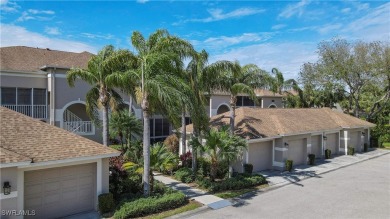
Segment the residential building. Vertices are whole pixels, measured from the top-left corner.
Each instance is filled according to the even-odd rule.
[[[347,147],[354,147],[356,152],[362,152],[365,144],[369,145],[370,133],[370,129],[376,125],[349,115],[326,108],[298,109],[267,109],[243,107],[236,110],[235,127],[235,133],[243,138],[247,139],[248,147],[245,153],[233,167],[236,172],[243,172],[243,163],[248,163],[253,164],[254,171],[258,171],[269,169],[283,170],[285,159],[293,160],[294,165],[306,164],[308,159],[308,154],[315,154],[316,158],[323,158],[326,149],[330,149],[333,155],[343,154],[347,154]],[[211,117],[211,126],[217,128],[223,125],[229,125],[229,112]],[[193,132],[192,125],[187,125],[187,132],[188,136]],[[179,154],[183,153],[181,145]],[[192,149],[187,147],[184,152]]]
[[[2,190],[0,197],[0,204],[2,212],[1,218],[61,218],[66,216],[88,211],[97,210],[98,195],[109,192],[109,158],[120,155],[120,152],[85,138],[3,107],[0,107],[0,166],[1,186],[9,184],[11,191],[8,195]],[[6,216],[6,212],[19,212],[23,211],[26,215],[21,217],[15,214]]]

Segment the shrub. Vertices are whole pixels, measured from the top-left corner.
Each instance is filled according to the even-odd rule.
[[[182,163],[182,166],[185,167],[191,168],[192,166],[192,153],[189,151],[184,154],[180,155],[180,159]]]
[[[325,152],[325,159],[330,159],[331,157],[331,150],[330,149],[326,149]]]
[[[205,178],[197,179],[196,182],[197,183],[199,187],[206,189],[211,192],[216,192],[228,190],[235,190],[247,188],[267,183],[267,182],[264,176],[256,174],[255,175],[247,174],[243,173],[245,174],[239,174],[235,177],[230,178],[222,181],[213,182],[210,180]]]
[[[348,147],[347,152],[348,155],[354,155],[355,153],[355,148],[353,147]]]
[[[290,172],[292,171],[293,164],[293,160],[286,160],[285,163],[285,169]]]
[[[185,183],[189,183],[193,181],[192,172],[192,170],[186,167],[184,167],[180,169],[175,172],[174,177],[176,179],[180,181]]]
[[[309,165],[314,165],[315,163],[315,154],[308,154],[309,161]]]
[[[368,150],[368,144],[366,143],[364,143],[364,152],[367,152]]]
[[[177,134],[171,134],[173,135],[169,135],[164,141],[164,144],[170,152],[175,154],[177,155],[179,151],[179,140],[177,136],[175,135]]]
[[[211,167],[211,162],[206,158],[201,157],[197,159],[198,167],[198,174],[203,177],[205,177],[209,176]]]
[[[98,208],[100,213],[102,214],[107,213],[111,211],[115,208],[114,198],[112,193],[103,193],[105,194],[100,194],[98,197]]]
[[[390,134],[388,133],[381,135],[378,139],[378,143],[379,147],[383,148],[383,146],[384,148],[383,143],[390,142]]]
[[[252,174],[253,170],[253,165],[251,164],[245,164],[243,165],[244,171],[244,173]]]
[[[227,175],[229,170],[229,166],[227,162],[225,161],[222,161],[218,162],[217,172],[216,174],[216,178],[221,179],[225,178]]]
[[[188,201],[183,193],[179,192],[173,192],[171,193],[162,195],[162,196],[149,197],[145,198],[141,198],[131,201],[125,203],[115,212],[114,217],[116,219],[134,218],[156,213],[170,209],[176,208],[188,203]]]

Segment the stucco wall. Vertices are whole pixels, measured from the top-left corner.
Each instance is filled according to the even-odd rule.
[[[317,158],[321,158],[322,156],[322,135],[314,135],[316,136],[311,136],[311,154],[315,154],[316,159]]]
[[[27,77],[13,76],[9,76],[1,75],[0,85],[3,87],[11,87],[30,88],[47,88],[47,79],[44,77]]]
[[[85,101],[85,98],[87,93],[91,88],[91,86],[87,83],[83,81],[79,80],[76,81],[74,87],[70,87],[67,82],[66,78],[61,78],[57,77],[59,78],[55,78],[55,108],[57,109],[61,109],[67,104],[70,102],[78,100]]]
[[[283,97],[262,97],[262,100],[263,108],[270,108],[268,107],[272,104],[274,104],[278,107],[276,108],[281,108],[283,107],[282,98]],[[273,100],[274,102],[271,101]]]
[[[211,103],[211,111],[212,115],[211,116],[217,115],[217,111],[219,107],[221,104],[225,104],[225,105],[229,106],[229,103],[230,97],[226,95],[214,95],[210,97]]]
[[[337,154],[339,153],[338,146],[339,142],[339,138],[338,133],[333,133],[325,135],[327,136],[326,145],[326,149],[330,149],[331,150],[331,154]]]
[[[253,165],[253,171],[259,171],[272,168],[272,141],[267,141],[265,142],[252,143],[248,145],[249,149],[248,163],[249,163]]]
[[[4,182],[8,181],[10,183],[11,187],[11,192],[16,191],[17,191],[17,168],[15,167],[11,167],[7,168],[0,168],[1,190],[2,195],[4,195],[3,192],[3,188]],[[12,198],[0,199],[0,209],[3,210],[16,210],[17,208],[17,197]],[[0,218],[17,218],[16,216],[8,217],[4,216],[0,216]]]
[[[102,192],[104,193],[108,193],[109,191],[109,158],[103,158],[102,161]]]

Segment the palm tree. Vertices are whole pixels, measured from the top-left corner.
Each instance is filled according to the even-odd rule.
[[[113,113],[110,118],[109,123],[110,136],[114,138],[119,136],[121,142],[122,150],[124,149],[123,142],[127,141],[128,145],[130,143],[132,139],[132,135],[141,135],[143,127],[142,126],[142,122],[138,119],[126,109],[127,110],[121,110]]]
[[[266,73],[253,64],[249,64],[242,66],[237,62],[232,63],[231,67],[228,71],[222,72],[222,74],[218,75],[218,83],[213,87],[217,87],[223,91],[229,92],[230,96],[230,132],[232,136],[234,133],[234,126],[236,103],[238,94],[246,94],[257,103],[257,100],[255,94],[254,89],[262,87],[266,84],[265,77]]]
[[[193,49],[191,44],[177,37],[171,35],[165,30],[158,30],[152,34],[146,40],[140,32],[133,32],[131,38],[132,44],[136,51],[137,68],[132,69],[126,72],[128,78],[140,78],[140,88],[136,92],[140,100],[143,116],[144,127],[143,134],[143,146],[144,166],[143,183],[145,196],[149,196],[150,152],[150,125],[149,120],[152,113],[157,111],[167,116],[175,124],[177,124],[177,112],[181,112],[180,105],[184,100],[183,90],[188,90],[187,86],[178,75],[177,70],[182,68],[183,64],[182,59],[192,53]]]
[[[210,95],[216,86],[217,80],[216,75],[231,68],[231,62],[225,61],[219,61],[208,65],[208,54],[204,49],[201,52],[193,54],[192,59],[189,63],[185,72],[184,79],[190,87],[190,91],[187,94],[189,100],[183,105],[190,115],[194,130],[194,138],[199,139],[196,141],[201,142],[201,132],[209,129],[208,125],[209,119],[205,107],[207,104],[207,95]],[[200,144],[192,143],[192,153],[193,157],[192,162],[192,170],[195,176],[197,165],[197,145]],[[185,150],[185,127],[183,122],[182,136],[183,148]],[[182,121],[184,122],[184,118],[182,117]],[[194,142],[193,138],[190,142]],[[182,115],[185,116],[184,112]]]
[[[113,46],[110,45],[105,47],[89,60],[87,69],[73,68],[67,72],[67,78],[68,84],[73,87],[77,78],[81,79],[92,85],[92,89],[87,92],[86,99],[86,109],[88,114],[96,124],[99,124],[98,115],[98,109],[102,109],[103,119],[103,144],[108,146],[109,127],[108,126],[108,114],[109,108],[115,109],[117,105],[122,103],[122,99],[118,93],[107,83],[106,78],[115,71],[119,71],[124,68],[124,63],[126,63],[129,58],[130,53],[126,50],[115,50]]]
[[[166,146],[160,142],[153,145],[150,150],[150,167],[149,171],[150,183],[150,189],[153,193],[153,185],[154,179],[153,170],[162,172],[165,171],[171,171],[175,168],[178,163],[179,158],[178,157],[178,156],[169,151]],[[123,168],[126,170],[136,171],[135,172],[141,175],[144,171],[143,161],[145,160],[141,159],[135,162],[131,162],[131,161],[123,164]]]
[[[219,131],[215,129],[210,129],[205,138],[206,142],[202,149],[210,156],[211,162],[211,167],[210,174],[211,180],[215,179],[217,173],[218,165],[221,161],[227,161],[229,165],[229,177],[231,176],[230,165],[230,161],[235,161],[247,146],[246,140],[234,135],[230,135],[227,128],[224,127]]]

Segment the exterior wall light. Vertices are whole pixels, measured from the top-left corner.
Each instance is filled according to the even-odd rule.
[[[365,132],[362,132],[362,136],[365,136]]]
[[[284,144],[287,148],[289,145],[286,141]]]
[[[4,181],[3,192],[4,190],[4,195],[9,195],[11,192],[11,187],[8,181],[6,181],[5,183]]]
[[[327,136],[323,136],[323,139],[326,140],[327,140]]]

